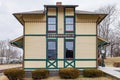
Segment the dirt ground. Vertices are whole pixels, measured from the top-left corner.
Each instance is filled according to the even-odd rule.
[[[8,80],[8,79],[5,75],[4,77],[2,71],[6,69],[13,68],[22,67],[22,65],[20,64],[7,64],[3,65],[0,65],[0,80]]]
[[[3,65],[0,65],[0,70],[2,70],[10,68],[22,67],[22,65],[20,64],[7,64]]]
[[[1,76],[0,79],[1,80],[10,80],[5,76]]]
[[[105,59],[105,65],[108,67],[113,67],[113,63],[116,62],[120,62],[120,57],[111,57],[113,58],[109,57]]]
[[[112,79],[105,77],[93,78],[85,78],[80,76],[80,77],[76,79],[71,79],[74,80],[112,80]],[[40,79],[43,80],[71,80],[69,79],[62,79],[58,76],[53,76],[55,77],[50,77],[46,79]],[[0,77],[0,80],[7,80],[9,79],[5,76],[1,76],[3,77]],[[26,80],[32,80],[34,79],[28,78],[23,79]]]

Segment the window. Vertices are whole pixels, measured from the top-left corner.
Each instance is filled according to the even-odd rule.
[[[65,20],[65,31],[68,32],[73,32],[74,30],[74,18],[72,17],[66,17]]]
[[[56,17],[48,17],[48,32],[56,32]]]
[[[56,60],[56,41],[54,40],[49,40],[48,43],[48,59],[54,60],[55,58]]]
[[[66,53],[65,51],[65,56],[67,59],[71,59],[74,58],[74,41],[72,40],[67,41],[69,40],[65,41],[65,47],[66,51],[65,49]]]

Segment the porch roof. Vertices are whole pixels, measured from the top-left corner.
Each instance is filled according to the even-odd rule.
[[[23,48],[24,47],[23,43],[24,45],[23,40],[24,42],[23,36],[21,36],[9,42],[12,44],[12,45],[20,48]],[[110,44],[108,41],[100,37],[97,37],[97,45],[98,47],[103,46]]]

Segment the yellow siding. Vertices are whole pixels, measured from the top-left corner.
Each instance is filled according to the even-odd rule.
[[[45,14],[40,14],[38,15],[24,15],[23,20],[26,22],[46,22],[46,18]]]
[[[46,34],[46,23],[34,23],[26,22],[25,25],[25,34]]]
[[[76,23],[76,34],[96,34],[96,23]]]
[[[76,17],[76,22],[79,23],[96,23],[98,18],[98,17],[99,16],[95,15],[90,16],[92,15],[82,14],[77,14]]]
[[[58,61],[58,68],[63,68],[64,66],[64,61]]]
[[[76,67],[96,67],[96,61],[76,61]]]
[[[25,36],[25,59],[46,59],[46,38],[42,36]]]
[[[64,15],[69,16],[74,16],[74,8],[67,8],[65,9],[66,13],[65,11],[66,14]]]
[[[64,12],[63,8],[59,8],[58,11],[58,34],[63,34],[64,32]]]
[[[81,36],[80,37],[76,37],[76,58],[79,59],[91,59],[89,58],[94,59],[96,58],[96,36],[83,36],[85,37]]]
[[[55,16],[56,14],[56,8],[48,8],[48,15],[51,16]]]
[[[63,59],[64,57],[64,39],[62,38],[58,38],[58,59]]]
[[[46,62],[44,61],[24,61],[24,68],[45,68],[46,66]]]

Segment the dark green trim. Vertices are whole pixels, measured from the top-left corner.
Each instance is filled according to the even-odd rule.
[[[25,71],[30,71],[40,69],[46,69],[44,68],[24,68]],[[76,67],[76,69],[96,69],[96,67]],[[49,68],[49,70],[56,70],[63,69],[61,67],[59,68]]]
[[[58,46],[57,48],[58,44],[58,38],[56,38],[48,37],[47,35],[50,34],[58,34],[58,9],[59,8],[55,7],[52,8],[56,8],[56,15],[53,16],[56,18],[56,32],[51,32],[49,33],[48,30],[48,17],[53,17],[50,15],[48,15],[48,8],[50,7],[47,7],[46,10],[47,10],[46,15],[46,22],[47,20],[46,25],[46,66],[47,69],[51,69],[51,66],[55,68],[52,69],[54,69],[58,68],[58,59],[57,61],[58,55]],[[48,43],[49,39],[51,41],[55,41],[56,43],[56,59],[54,60],[49,60],[48,57]]]
[[[47,33],[48,27],[48,19],[47,21],[48,17],[48,13],[47,15],[48,11],[48,8],[46,8],[46,35],[47,35],[48,35],[48,31]],[[47,52],[48,54],[47,48],[48,42],[47,44],[48,41],[47,36],[46,37],[46,60],[47,58],[46,63],[46,69],[47,67],[47,60],[48,62],[47,55],[48,57]]]
[[[47,69],[47,65],[48,57],[47,59],[48,55],[48,49],[47,51],[48,47],[48,38],[46,36],[46,67]]]
[[[64,33],[67,34],[71,33],[74,34],[75,32],[75,20],[74,15],[72,16],[64,16],[64,25],[65,23],[64,28]],[[74,22],[73,23],[73,31],[66,31],[66,18],[73,18]]]
[[[46,59],[24,59],[24,61],[46,61]],[[75,59],[75,61],[96,61],[98,59]],[[57,61],[64,61],[66,59],[57,59]]]
[[[100,47],[104,47],[105,45],[109,45],[111,43],[107,42],[101,42],[97,43],[97,45],[98,49]]]
[[[24,61],[46,61],[46,59],[24,59]]]
[[[26,34],[23,36],[47,36],[49,34],[45,33],[47,34]],[[98,36],[95,34],[75,34],[75,36]],[[58,35],[58,31],[57,29],[57,33]],[[67,34],[71,34],[73,33],[69,33]],[[65,33],[65,32],[64,31],[64,33]]]
[[[96,69],[96,67],[76,67],[76,69]]]
[[[57,34],[57,17],[56,15],[52,16],[50,15],[49,17],[47,14],[47,33],[53,33]],[[55,26],[56,30],[56,31],[50,31],[52,32],[48,31],[48,18],[56,18],[56,28]],[[56,10],[57,10],[57,9],[56,8]]]
[[[40,69],[46,69],[44,68],[24,68],[25,71],[30,71]]]
[[[56,65],[58,69],[58,59],[57,61],[58,57],[58,37],[56,40],[56,56],[57,60],[56,58]],[[58,7],[56,9],[56,29],[57,31],[56,31],[58,35]]]
[[[96,61],[98,59],[75,59],[75,61]]]
[[[71,66],[75,68],[75,47],[76,49],[75,45],[76,47],[75,43],[76,44],[75,40],[75,36],[72,38],[66,38],[64,37],[64,68],[68,67],[67,66]],[[76,32],[75,28],[76,30],[75,25],[75,7],[74,10],[74,15],[72,16],[66,15],[66,8],[64,8],[64,34],[75,34]],[[73,47],[74,45],[74,52],[73,56],[74,54],[73,58],[70,63],[68,61],[71,61],[69,60],[67,60],[65,57],[66,56],[65,53],[65,42],[68,40],[72,40],[74,43]],[[73,32],[70,32],[66,31],[66,23],[65,25],[66,21],[66,19],[65,21],[66,17],[70,17],[74,18],[74,22],[73,26],[74,24],[74,28]],[[71,8],[73,8],[72,6]],[[73,66],[72,64],[73,62]],[[66,65],[66,64],[67,64],[68,65]]]
[[[75,10],[75,6],[74,8],[74,36],[76,33],[76,17]],[[74,37],[74,61],[76,60],[76,37]],[[74,62],[74,64],[75,68],[76,66],[76,62]]]
[[[77,34],[74,36],[98,36],[95,34]]]
[[[57,65],[53,67],[58,67],[57,64],[57,39],[47,39],[47,55],[46,59],[47,65],[46,65],[48,69],[51,65],[52,67],[54,63]],[[54,60],[49,60],[48,57],[48,41],[55,41],[56,43],[56,59]],[[51,61],[55,61],[53,63],[49,62]],[[49,65],[48,66],[48,64],[49,64]]]
[[[9,43],[12,45],[16,45],[15,46],[23,49],[24,46],[22,45],[24,44],[23,41],[19,41],[21,42],[13,42]]]
[[[26,34],[23,36],[46,36],[46,34]]]

